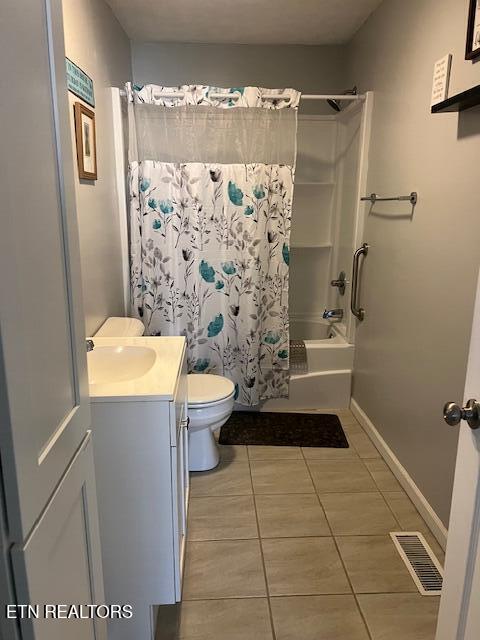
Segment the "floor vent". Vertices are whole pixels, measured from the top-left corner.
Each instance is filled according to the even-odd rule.
[[[290,351],[289,355],[290,359],[290,371],[297,373],[307,373],[308,371],[307,355],[305,343],[303,340],[290,340]]]
[[[441,565],[421,533],[417,532],[391,532],[390,535],[398,551],[418,588],[419,592],[423,595],[440,595],[443,582],[443,570]]]

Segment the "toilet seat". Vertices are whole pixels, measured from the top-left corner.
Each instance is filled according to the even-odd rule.
[[[204,408],[216,405],[232,398],[235,393],[235,386],[231,381],[222,376],[211,374],[190,374],[187,376],[188,386],[188,406],[192,408]]]
[[[190,409],[203,409],[211,407],[214,407],[232,399],[234,395],[235,391],[232,391],[231,394],[221,399],[214,401],[202,403],[197,403],[188,401],[188,405]]]

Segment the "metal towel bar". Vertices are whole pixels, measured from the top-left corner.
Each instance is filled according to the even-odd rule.
[[[366,256],[368,254],[369,244],[365,243],[355,251],[353,259],[352,279],[351,298],[351,312],[361,321],[363,321],[365,314],[365,310],[361,307],[358,306],[358,289],[359,259],[362,254]]]
[[[380,201],[409,201],[413,206],[417,204],[418,196],[417,192],[412,192],[408,195],[403,196],[387,197],[381,197],[374,193],[373,193],[368,196],[361,197],[361,201],[370,201],[372,205]]]

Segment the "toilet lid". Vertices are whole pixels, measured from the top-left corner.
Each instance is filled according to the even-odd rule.
[[[109,317],[94,335],[94,337],[138,337],[143,335],[145,329],[143,324],[138,318],[120,317]]]
[[[233,383],[225,377],[211,374],[190,374],[187,376],[188,382],[188,405],[201,404],[205,404],[221,400],[230,396],[234,393],[235,388]]]

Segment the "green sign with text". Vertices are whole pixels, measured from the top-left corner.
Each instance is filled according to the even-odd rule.
[[[93,107],[95,106],[93,82],[91,78],[70,60],[66,57],[66,70],[68,90],[84,101],[88,104]]]

